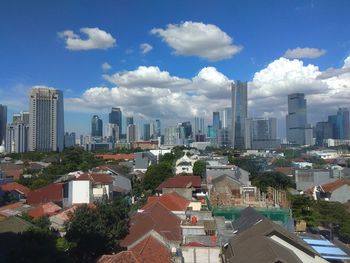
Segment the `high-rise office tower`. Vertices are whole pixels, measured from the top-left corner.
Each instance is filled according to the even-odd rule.
[[[217,130],[217,141],[219,146],[224,147],[231,147],[232,145],[232,111],[231,107],[227,107],[220,110],[219,111],[220,129]]]
[[[175,145],[180,144],[179,139],[179,128],[177,127],[167,127],[166,129],[165,127],[164,138],[164,144],[167,145]]]
[[[195,117],[194,122],[194,131],[193,133],[196,139],[197,135],[203,135],[205,134],[204,127],[204,118],[200,117]]]
[[[218,111],[214,112],[213,113],[212,124],[214,134],[213,132],[213,138],[216,138],[217,137],[217,133],[220,128],[221,130],[220,118],[220,114]]]
[[[29,104],[29,151],[39,151],[43,152],[54,151],[62,151],[64,148],[64,117],[63,96],[63,92],[59,90],[51,88],[43,88],[40,87],[31,89]]]
[[[330,116],[329,117],[329,122],[332,123],[333,129],[333,136],[337,139],[349,140],[350,138],[349,116],[349,112],[348,108],[339,108],[336,115]]]
[[[108,123],[107,129],[107,133],[108,141],[112,143],[116,143],[120,138],[119,137],[119,126],[116,124]]]
[[[4,141],[5,143],[6,135],[7,117],[7,106],[0,104],[0,144],[1,146]]]
[[[19,153],[26,152],[28,151],[29,137],[29,113],[27,112],[23,112],[19,113],[13,114],[13,119],[12,124],[7,125],[6,142],[6,152],[9,153]]]
[[[91,124],[91,136],[94,137],[102,137],[103,135],[103,124],[102,119],[99,118],[99,116],[95,115],[92,117]]]
[[[232,140],[232,147],[242,149],[248,148],[247,142],[247,138],[248,131],[245,130],[248,128],[247,123],[247,82],[243,82],[238,80],[231,84],[231,93],[232,115],[232,129],[231,127],[232,133],[231,132]]]
[[[134,120],[132,116],[128,117],[126,117],[126,127],[131,124],[134,124]]]
[[[277,119],[275,118],[253,118],[250,120],[251,138],[251,148],[256,149],[271,149],[278,148],[280,145],[280,140],[277,139]]]
[[[116,124],[118,125],[119,129],[119,138],[123,137],[122,136],[122,113],[120,108],[112,108],[111,112],[109,114],[109,123]]]
[[[307,105],[305,97],[303,93],[296,93],[288,95],[288,113],[286,117],[286,123],[287,141],[290,143],[302,145],[310,145],[312,142],[312,130],[311,126],[307,122]]]
[[[323,146],[323,140],[333,138],[333,128],[331,123],[329,122],[317,122],[316,125],[315,130],[316,136],[316,145],[321,146]]]
[[[64,138],[65,149],[66,148],[67,148],[75,146],[76,136],[77,135],[73,132],[71,133],[66,132]]]
[[[144,124],[143,129],[143,140],[147,141],[150,140],[151,136],[151,126],[148,122],[147,124]]]
[[[127,141],[128,143],[133,142],[137,140],[137,126],[133,124],[129,124],[127,128]]]
[[[183,138],[186,139],[190,139],[192,136],[192,126],[191,122],[187,121],[188,122],[183,122],[178,124],[178,126],[183,128]]]
[[[155,128],[154,132],[155,138],[157,138],[161,136],[161,121],[158,119],[156,119],[155,124]]]

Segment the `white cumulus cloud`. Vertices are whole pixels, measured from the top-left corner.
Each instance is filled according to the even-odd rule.
[[[74,33],[72,30],[67,30],[57,33],[59,37],[65,40],[67,49],[76,51],[79,50],[103,49],[107,49],[116,45],[116,39],[109,33],[98,28],[89,28],[85,27],[80,29],[80,31],[85,37],[84,39],[79,35]]]
[[[142,43],[141,45],[140,43],[139,49],[140,47],[140,52],[143,54],[145,54],[151,51],[153,48],[150,44],[146,43]]]
[[[298,47],[294,49],[288,49],[283,56],[286,58],[294,59],[311,58],[317,58],[324,55],[326,53],[326,49],[310,48],[309,47],[303,48]]]
[[[101,65],[101,67],[103,71],[107,71],[111,69],[112,67],[109,63],[105,62]]]
[[[186,21],[180,24],[169,24],[166,29],[158,28],[151,29],[151,34],[158,35],[171,47],[175,50],[175,54],[187,56],[196,56],[213,61],[217,61],[230,58],[242,50],[242,46],[235,45],[232,38],[218,27],[212,24],[206,24],[199,22]]]

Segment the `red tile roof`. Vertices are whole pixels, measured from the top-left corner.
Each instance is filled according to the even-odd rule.
[[[180,175],[173,177],[169,178],[158,186],[157,190],[161,190],[164,188],[190,188],[188,187],[200,188],[201,186],[201,177],[199,176],[185,176]]]
[[[115,155],[110,154],[106,154],[104,155],[96,155],[97,158],[101,158],[105,160],[134,160],[135,158],[135,154],[113,154]]]
[[[131,218],[130,223],[129,233],[126,237],[121,243],[121,246],[125,247],[129,246],[145,235],[152,230],[156,231],[166,239],[171,241],[175,241],[180,242],[182,239],[181,231],[180,227],[181,219],[175,215],[169,210],[158,202],[152,206],[141,213],[138,213]]]
[[[12,191],[14,190],[19,192],[25,195],[25,196],[29,193],[30,189],[25,186],[22,185],[15,182],[10,182],[12,183],[8,183],[0,185],[0,188],[4,191]]]
[[[339,188],[340,187],[344,185],[349,185],[350,187],[350,179],[346,180],[342,179],[344,180],[337,180],[333,182],[332,182],[322,185],[323,190],[326,192],[332,192]]]
[[[140,261],[136,258],[135,254],[131,251],[124,251],[114,255],[104,255],[96,262],[99,263],[142,263],[142,261]]]
[[[275,172],[279,172],[285,175],[293,175],[293,168],[291,167],[275,167],[274,170]]]
[[[149,197],[146,204],[141,210],[145,210],[153,206],[154,204],[159,203],[171,211],[185,211],[188,206],[190,203],[190,201],[186,199],[177,193],[176,192],[172,192],[172,193],[163,194],[162,196],[153,196]]]
[[[109,184],[113,183],[113,178],[112,176],[108,174],[98,173],[93,173],[89,174],[85,173],[78,176],[77,176],[75,180],[88,180],[92,182],[93,183],[98,183]]]
[[[57,205],[52,202],[48,202],[48,203],[43,204],[36,207],[32,208],[28,211],[28,215],[35,219],[39,218],[46,215],[49,216],[50,216],[61,210],[61,207]]]
[[[147,263],[168,263],[172,262],[171,259],[171,254],[169,248],[155,238],[151,235],[149,235],[136,245],[130,249],[136,256],[140,261],[140,262]]]
[[[46,186],[29,192],[27,196],[27,203],[31,205],[40,204],[49,202],[53,202],[57,203],[58,202],[62,202],[63,196],[63,183],[53,183]]]

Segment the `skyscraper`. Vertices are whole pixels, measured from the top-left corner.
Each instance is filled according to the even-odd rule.
[[[112,108],[111,112],[109,114],[109,123],[116,124],[118,125],[119,129],[119,138],[123,137],[122,136],[122,113],[120,108]]]
[[[218,145],[222,147],[231,147],[232,145],[232,109],[231,107],[227,107],[220,110],[219,111],[219,117],[220,129],[217,130],[217,137]]]
[[[128,125],[133,124],[134,124],[134,120],[132,116],[130,117],[126,117],[126,127],[128,127]]]
[[[204,132],[204,118],[200,117],[195,117],[194,124],[194,133],[193,131],[195,138],[198,135],[202,135],[206,134]]]
[[[232,135],[232,147],[237,148],[244,149],[248,147],[246,138],[248,130],[246,132],[247,124],[247,82],[243,82],[238,80],[231,84],[231,92],[232,114],[232,129],[231,127],[232,132],[231,137]]]
[[[151,131],[150,124],[148,123],[146,124],[144,124],[143,135],[143,140],[147,141],[150,140],[151,135]]]
[[[349,116],[349,112],[348,108],[339,108],[336,115],[332,115],[328,116],[328,121],[332,127],[332,129],[333,137],[331,138],[338,139],[349,140],[350,138]]]
[[[92,117],[91,124],[91,136],[94,137],[102,137],[103,135],[103,124],[102,119],[99,118],[99,116],[95,115]]]
[[[323,140],[333,138],[333,128],[331,123],[329,122],[317,122],[316,125],[315,129],[316,137],[316,145],[321,146],[323,146]]]
[[[26,152],[28,151],[29,137],[29,113],[27,112],[22,112],[17,114],[13,114],[13,119],[12,124],[7,125],[6,144],[6,152],[9,153],[19,153]]]
[[[268,149],[275,148],[279,147],[280,143],[280,140],[277,140],[277,119],[275,118],[255,118],[251,119],[251,147],[254,149]]]
[[[161,121],[158,119],[156,119],[155,124],[155,136],[156,138],[161,136]]]
[[[4,141],[5,143],[6,135],[7,117],[7,106],[0,104],[0,144],[1,146]]]
[[[286,121],[287,141],[290,143],[302,145],[310,145],[312,137],[312,130],[311,126],[307,122],[307,105],[306,100],[303,93],[296,93],[288,95],[288,114],[286,117]]]
[[[64,119],[63,96],[63,91],[51,88],[44,88],[38,87],[31,90],[29,105],[29,151],[39,151],[43,152],[52,151],[62,151],[64,148]]]
[[[133,124],[129,124],[127,128],[127,141],[128,143],[136,141],[137,135],[137,126]]]

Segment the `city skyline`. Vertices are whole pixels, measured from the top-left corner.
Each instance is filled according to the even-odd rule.
[[[33,86],[42,85],[63,90],[65,95],[65,131],[75,131],[80,134],[89,134],[91,115],[100,115],[104,123],[108,123],[107,115],[111,107],[120,107],[126,116],[153,120],[163,119],[163,127],[170,126],[174,123],[190,120],[197,116],[204,117],[208,124],[213,111],[230,106],[230,91],[229,82],[237,79],[248,82],[248,117],[276,117],[278,121],[278,136],[285,138],[286,95],[297,92],[304,93],[308,97],[309,121],[313,125],[341,107],[347,107],[350,96],[349,85],[350,78],[349,29],[343,25],[349,22],[350,5],[345,1],[330,4],[330,1],[286,1],[282,3],[253,1],[247,4],[242,1],[224,1],[219,3],[199,2],[168,4],[157,2],[157,10],[153,5],[131,1],[126,4],[107,2],[102,6],[96,2],[84,3],[86,10],[94,10],[93,14],[82,9],[78,16],[74,16],[81,2],[44,3],[40,2],[26,3],[19,5],[17,1],[3,1],[0,5],[1,32],[5,40],[0,43],[2,71],[0,77],[0,103],[8,106],[8,119],[15,112],[28,110],[27,94]],[[193,38],[193,45],[185,41],[189,33]],[[172,42],[171,37],[179,39],[182,45]],[[247,13],[254,15],[255,19],[246,20]],[[67,19],[62,18],[60,9],[68,15]],[[160,9],[166,15],[156,16]],[[195,5],[197,11],[193,13],[185,10],[193,10]],[[207,32],[206,37],[201,38],[203,32]],[[233,19],[231,10],[236,10]],[[39,37],[31,37],[33,32]],[[202,10],[211,10],[210,14]],[[336,27],[336,31],[329,30]]]

